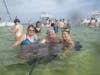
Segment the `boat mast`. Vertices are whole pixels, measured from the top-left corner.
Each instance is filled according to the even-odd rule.
[[[12,21],[11,16],[9,11],[5,0],[3,0],[3,2],[5,6],[7,13],[9,17],[9,21],[11,21],[11,19]]]

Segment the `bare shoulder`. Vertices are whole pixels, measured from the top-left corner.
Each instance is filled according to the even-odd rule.
[[[20,24],[16,25],[16,28],[19,28],[24,27]]]

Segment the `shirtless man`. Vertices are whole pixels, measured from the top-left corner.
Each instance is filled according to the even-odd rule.
[[[16,37],[17,38],[18,38],[22,35],[23,31],[23,27],[20,23],[20,20],[18,19],[16,19],[15,24],[15,28],[11,29],[13,28],[9,28],[9,31],[15,35]]]
[[[42,44],[48,44],[49,55],[52,57],[52,56],[56,56],[56,49],[59,42],[60,44],[60,39],[55,33],[53,28],[49,28],[47,31],[47,35],[46,38],[41,41]]]

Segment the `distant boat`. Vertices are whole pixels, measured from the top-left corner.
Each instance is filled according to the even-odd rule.
[[[40,16],[40,21],[45,25],[46,25],[49,19],[53,19],[55,17],[51,15],[46,12],[42,12]]]
[[[14,23],[12,22],[0,22],[0,27],[9,26],[14,26]]]

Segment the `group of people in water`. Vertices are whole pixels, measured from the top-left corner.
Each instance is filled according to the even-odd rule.
[[[63,19],[61,19],[58,25],[58,20],[55,19],[54,21],[50,20],[48,21],[47,25],[45,25],[47,29],[46,36],[42,39],[41,40],[37,34],[37,33],[41,32],[42,27],[43,27],[41,22],[39,20],[36,24],[36,26],[32,25],[32,23],[28,25],[27,30],[27,32],[25,33],[23,33],[23,25],[20,24],[20,20],[18,19],[16,19],[15,21],[14,19],[15,27],[14,29],[10,28],[9,29],[10,32],[16,35],[16,40],[13,45],[13,47],[19,46],[23,46],[26,47],[24,46],[30,47],[32,48],[32,52],[30,53],[33,53],[34,56],[34,51],[35,47],[31,47],[34,46],[39,43],[43,46],[44,44],[44,47],[47,43],[48,44],[48,48],[49,48],[50,55],[55,55],[55,48],[57,44],[62,43],[63,43],[63,47],[65,47],[68,49],[66,50],[74,48],[74,42],[71,37],[70,34],[70,26],[68,29],[66,21]],[[25,53],[24,49],[23,51],[20,55],[21,58],[23,59],[24,57],[24,60],[27,56],[27,53]],[[60,28],[62,33],[62,38],[57,35],[56,32],[57,34]],[[67,50],[63,51],[65,50],[62,51],[64,52]]]
[[[100,26],[100,22],[95,18],[91,18],[88,24],[89,27],[96,27]]]

